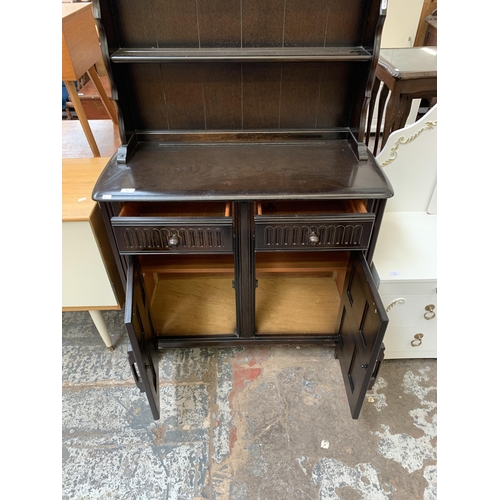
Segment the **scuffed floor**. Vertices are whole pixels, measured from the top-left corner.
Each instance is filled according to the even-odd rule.
[[[160,364],[161,420],[153,421],[145,396],[135,387],[127,361],[127,341],[121,312],[110,311],[103,313],[116,348],[111,352],[104,346],[87,312],[63,313],[62,395],[63,399],[62,432],[62,497],[66,500],[103,499],[206,500],[290,500],[294,499],[343,500],[432,500],[436,498],[436,360],[385,360],[376,385],[368,394],[359,419],[351,420],[339,367],[332,348],[294,346],[211,349],[173,349],[162,353]]]

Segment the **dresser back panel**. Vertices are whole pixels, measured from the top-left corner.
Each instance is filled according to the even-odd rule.
[[[101,4],[108,2],[112,5],[117,36],[115,48],[122,47],[190,48],[237,47],[353,46],[364,45],[374,37],[371,7],[366,0],[350,0],[347,10],[345,0],[143,0],[102,0]]]
[[[369,68],[366,63],[351,64],[343,62],[332,63],[316,62],[276,63],[229,63],[137,63],[120,65],[119,94],[129,95],[131,100],[131,128],[139,130],[216,130],[283,129],[324,129],[350,126],[351,114],[356,96],[363,90]],[[345,81],[357,82],[347,87]]]

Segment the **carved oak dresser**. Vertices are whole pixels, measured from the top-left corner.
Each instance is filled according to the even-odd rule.
[[[364,146],[365,122],[378,55],[387,0],[109,0],[94,0],[93,8],[114,99],[118,106],[121,144],[95,185],[93,197],[101,207],[125,290],[125,323],[130,340],[129,361],[138,387],[147,395],[154,419],[160,418],[158,349],[195,346],[234,346],[256,344],[322,344],[335,347],[342,371],[352,417],[358,418],[366,392],[375,379],[383,356],[383,339],[388,319],[369,270],[386,202],[394,192],[370,151]]]

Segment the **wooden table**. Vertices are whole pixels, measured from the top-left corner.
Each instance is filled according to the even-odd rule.
[[[112,341],[100,310],[113,310],[120,309],[124,296],[120,280],[99,207],[91,198],[92,191],[96,181],[109,158],[85,158],[69,159],[62,159],[62,311],[88,310],[106,346],[112,350]]]
[[[404,127],[410,111],[412,99],[426,99],[431,100],[437,97],[437,47],[409,47],[407,48],[381,49],[372,94],[368,115],[368,128],[372,121],[375,105],[376,97],[380,90],[374,148],[372,153],[377,154],[382,125],[384,121],[380,148],[383,148],[390,134],[394,131]],[[367,146],[371,135],[367,132],[365,140]],[[390,95],[384,117],[384,109],[390,91]]]
[[[62,3],[62,79],[65,85],[93,154],[96,158],[100,156],[100,152],[91,129],[86,115],[75,87],[74,82],[87,73],[95,86],[106,109],[112,121],[117,124],[117,116],[115,107],[108,97],[94,66],[102,55],[92,11],[92,4],[86,3],[66,4]]]

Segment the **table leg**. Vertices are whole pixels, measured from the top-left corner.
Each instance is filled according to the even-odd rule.
[[[67,89],[70,99],[74,106],[77,115],[81,124],[86,137],[94,157],[99,157],[101,156],[96,142],[89,124],[83,107],[79,98],[78,93],[75,87],[74,82],[70,81],[63,81]]]
[[[101,311],[97,310],[88,310],[96,327],[101,337],[108,349],[113,350],[113,344],[106,325]]]
[[[87,72],[91,80],[95,86],[100,96],[102,102],[107,112],[114,124],[118,124],[117,114],[112,101],[108,97],[103,86],[99,76],[94,66],[92,66]]]
[[[400,120],[400,116],[405,107],[404,99],[399,91],[399,89],[395,88],[391,92],[387,106],[385,116],[383,132],[382,134],[381,149],[384,147],[390,134],[394,129],[394,125]]]

